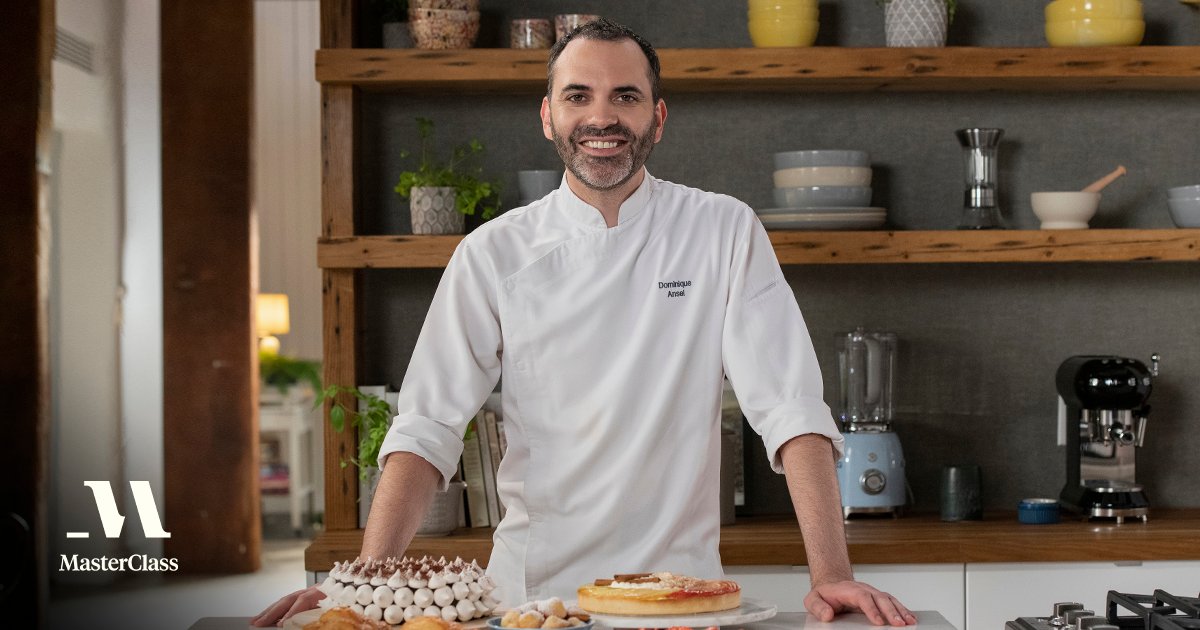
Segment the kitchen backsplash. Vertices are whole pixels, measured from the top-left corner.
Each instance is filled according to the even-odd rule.
[[[1200,506],[1200,488],[1192,481],[1200,467],[1200,314],[1200,264],[1106,263],[1102,264],[992,264],[789,266],[785,271],[809,325],[825,377],[827,401],[836,398],[834,334],[860,325],[899,334],[898,431],[908,462],[908,476],[918,510],[936,511],[938,474],[944,463],[977,462],[983,468],[985,508],[1012,509],[1023,496],[1056,496],[1064,479],[1063,449],[1054,445],[1055,408],[1054,369],[1070,354],[1111,353],[1147,360],[1153,351],[1164,357],[1137,474],[1155,507]],[[871,153],[875,176],[873,205],[886,206],[892,228],[941,230],[955,225],[962,200],[961,151],[953,131],[970,125],[1005,128],[1000,151],[1000,196],[1007,224],[1028,230],[1037,226],[1028,201],[1030,191],[1078,189],[1122,163],[1131,173],[1106,189],[1093,227],[1169,228],[1164,188],[1200,182],[1200,113],[1196,92],[733,94],[672,94],[667,86],[667,131],[647,166],[655,176],[738,197],[756,208],[771,205],[771,153],[806,148],[864,149]],[[417,146],[415,116],[433,116],[443,146],[478,137],[487,147],[484,169],[501,177],[506,205],[516,202],[516,169],[562,167],[550,143],[541,137],[537,95],[422,97],[368,93],[363,95],[363,124],[360,234],[407,233],[408,206],[391,191],[401,164],[400,151]],[[659,47],[749,46],[743,2],[644,3],[631,0],[484,2],[483,45],[503,45],[496,38],[507,18],[594,11],[624,21]],[[362,381],[400,383],[441,270],[366,270],[364,274]],[[1042,46],[1041,1],[967,2],[951,30],[950,45]],[[868,0],[821,3],[822,45],[874,46],[882,44],[882,11]],[[781,513],[790,510],[782,479],[768,471],[760,442],[750,439],[747,450],[745,514]],[[1200,13],[1176,2],[1146,2],[1147,44],[1200,44]]]

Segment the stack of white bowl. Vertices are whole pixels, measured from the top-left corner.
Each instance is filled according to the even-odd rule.
[[[872,171],[868,152],[852,150],[799,150],[774,153],[774,208],[756,211],[766,228],[774,229],[842,230],[882,228],[886,222],[886,208],[870,207]]]

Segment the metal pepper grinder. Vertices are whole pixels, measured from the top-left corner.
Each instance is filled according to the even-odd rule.
[[[965,180],[964,208],[958,229],[996,229],[1003,228],[998,201],[998,174],[997,155],[999,142],[1003,133],[1003,129],[993,128],[968,128],[955,131],[964,150]]]

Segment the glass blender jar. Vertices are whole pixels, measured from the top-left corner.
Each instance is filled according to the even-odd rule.
[[[891,428],[894,414],[893,399],[897,337],[894,333],[872,332],[859,328],[852,332],[839,334],[836,339],[838,356],[840,395],[837,413],[842,424],[845,450],[837,466],[844,518],[857,514],[887,514],[898,516],[906,501],[905,461],[898,436]]]

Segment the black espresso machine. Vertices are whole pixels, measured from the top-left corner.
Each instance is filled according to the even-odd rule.
[[[1158,354],[1153,354],[1149,370],[1141,361],[1115,356],[1073,356],[1064,361],[1057,370],[1056,385],[1060,397],[1058,443],[1066,446],[1066,482],[1059,499],[1067,510],[1078,513],[1084,518],[1115,518],[1118,524],[1129,518],[1147,519],[1149,504],[1142,486],[1135,480],[1135,452],[1143,443],[1150,407],[1147,403],[1152,387],[1152,379],[1158,375]]]

